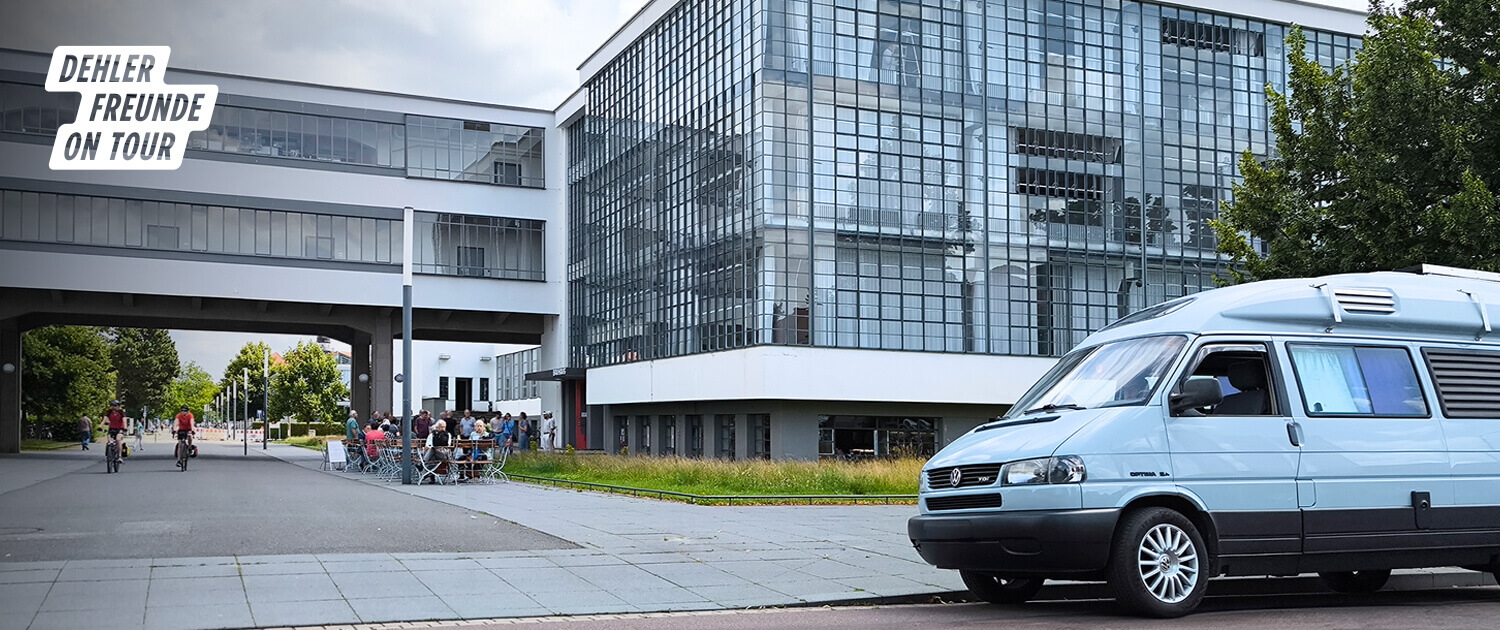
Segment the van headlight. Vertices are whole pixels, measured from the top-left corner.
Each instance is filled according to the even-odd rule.
[[[1085,480],[1086,474],[1084,463],[1081,457],[1074,455],[1044,458],[1012,462],[1003,466],[1000,475],[1002,485],[1022,485],[1079,483]]]

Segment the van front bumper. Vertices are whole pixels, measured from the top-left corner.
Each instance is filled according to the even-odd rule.
[[[908,523],[909,536],[915,548],[925,561],[939,568],[980,571],[1011,576],[1052,576],[1098,572],[1105,568],[1116,523],[1120,514],[1120,509],[1072,509],[977,513],[923,514],[911,518]]]

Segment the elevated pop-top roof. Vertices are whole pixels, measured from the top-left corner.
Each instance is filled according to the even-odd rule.
[[[1117,339],[1162,333],[1227,333],[1353,335],[1374,337],[1500,343],[1500,274],[1424,264],[1406,271],[1344,274],[1312,278],[1262,281],[1206,291],[1138,311],[1088,337],[1080,348]]]

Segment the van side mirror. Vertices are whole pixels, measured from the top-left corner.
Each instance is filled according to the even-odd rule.
[[[1221,385],[1217,379],[1190,379],[1182,385],[1181,391],[1173,394],[1169,398],[1171,413],[1175,415],[1187,410],[1200,407],[1205,407],[1219,404],[1224,399]]]

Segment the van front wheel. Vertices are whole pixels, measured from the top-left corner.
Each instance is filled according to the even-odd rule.
[[[1020,604],[1030,600],[1039,592],[1045,580],[1041,578],[1002,578],[976,572],[960,570],[960,577],[973,595],[989,603],[1007,605]]]
[[[1391,570],[1366,570],[1362,571],[1338,572],[1325,572],[1319,573],[1320,577],[1330,589],[1337,592],[1354,594],[1365,593],[1370,593],[1380,590],[1387,582],[1391,574]]]
[[[1107,580],[1121,605],[1135,613],[1160,618],[1177,617],[1187,614],[1196,608],[1203,598],[1209,576],[1203,572],[1210,565],[1203,539],[1191,521],[1180,513],[1167,508],[1151,507],[1128,513],[1121,521],[1115,534]]]

